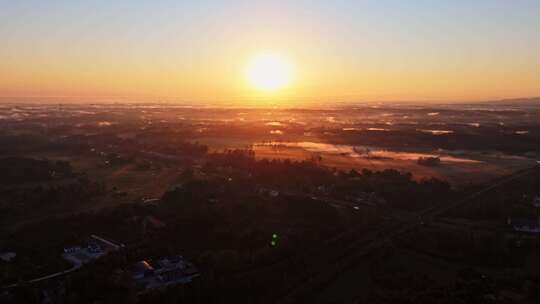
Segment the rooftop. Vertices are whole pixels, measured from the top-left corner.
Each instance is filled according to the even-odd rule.
[[[181,256],[177,255],[173,256],[165,257],[154,260],[146,260],[140,261],[131,266],[131,272],[132,278],[137,286],[142,289],[152,289],[174,284],[183,284],[191,282],[193,278],[200,274],[193,264],[188,261]]]

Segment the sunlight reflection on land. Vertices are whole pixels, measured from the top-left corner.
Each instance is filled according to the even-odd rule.
[[[309,152],[318,153],[339,154],[343,156],[347,156],[357,158],[400,160],[411,160],[415,161],[420,157],[432,157],[439,156],[443,162],[462,163],[481,163],[482,161],[457,157],[446,155],[447,156],[432,153],[404,152],[391,151],[372,147],[363,146],[337,145],[324,143],[308,142],[271,142],[269,143],[259,143],[254,146],[266,146],[275,149],[300,148]]]

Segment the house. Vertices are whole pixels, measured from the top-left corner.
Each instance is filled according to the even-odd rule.
[[[132,274],[132,278],[135,280],[142,280],[147,277],[153,276],[155,271],[153,267],[146,261],[139,261],[132,266],[131,270]]]
[[[63,258],[74,264],[84,264],[89,262],[89,261],[97,259],[109,253],[110,252],[119,250],[125,246],[123,244],[119,244],[96,235],[92,235],[81,245],[68,247],[64,248]]]
[[[131,268],[131,277],[138,289],[149,290],[177,284],[185,284],[191,282],[195,277],[199,276],[199,273],[195,266],[181,256],[177,255],[153,260],[145,260],[135,263]]]
[[[540,218],[536,219],[537,220],[525,219],[515,219],[509,218],[508,220],[508,224],[512,226],[512,227],[515,231],[531,233],[540,233]]]

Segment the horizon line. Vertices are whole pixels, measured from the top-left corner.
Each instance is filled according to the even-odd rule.
[[[379,100],[375,99],[353,100],[333,100],[330,98],[326,100],[296,101],[290,99],[286,100],[272,101],[264,101],[241,99],[234,101],[227,100],[217,101],[207,101],[195,100],[191,101],[181,100],[158,100],[153,101],[143,100],[130,100],[126,98],[86,100],[66,100],[66,98],[83,98],[74,96],[46,96],[42,97],[28,96],[0,96],[0,104],[11,105],[34,105],[38,104],[45,105],[107,105],[122,104],[145,105],[167,105],[191,107],[228,107],[245,108],[278,107],[289,108],[319,106],[325,105],[328,106],[327,103],[333,103],[333,107],[338,107],[347,105],[352,106],[360,104],[410,104],[408,105],[423,104],[441,105],[452,104],[474,104],[490,102],[504,103],[502,102],[531,101],[538,100],[540,103],[540,96],[502,97],[471,99],[419,99],[415,100],[409,99],[389,99]],[[49,99],[64,99],[55,101]]]

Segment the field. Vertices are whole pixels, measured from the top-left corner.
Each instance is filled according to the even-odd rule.
[[[381,151],[371,152],[369,156],[353,153],[350,148],[345,150],[336,149],[333,145],[314,145],[321,146],[327,149],[312,149],[297,145],[275,147],[268,145],[255,145],[254,149],[258,158],[270,158],[305,160],[310,159],[316,155],[322,157],[321,163],[326,166],[344,170],[357,169],[355,170],[368,169],[374,171],[389,169],[395,169],[405,172],[411,172],[415,179],[429,178],[433,177],[449,181],[453,185],[458,187],[469,184],[475,184],[485,182],[496,177],[506,175],[518,170],[529,167],[534,165],[536,161],[522,157],[506,157],[493,154],[463,153],[458,156],[446,155],[441,157],[441,165],[431,167],[419,165],[417,161],[418,157],[436,155],[432,153],[418,153]]]

